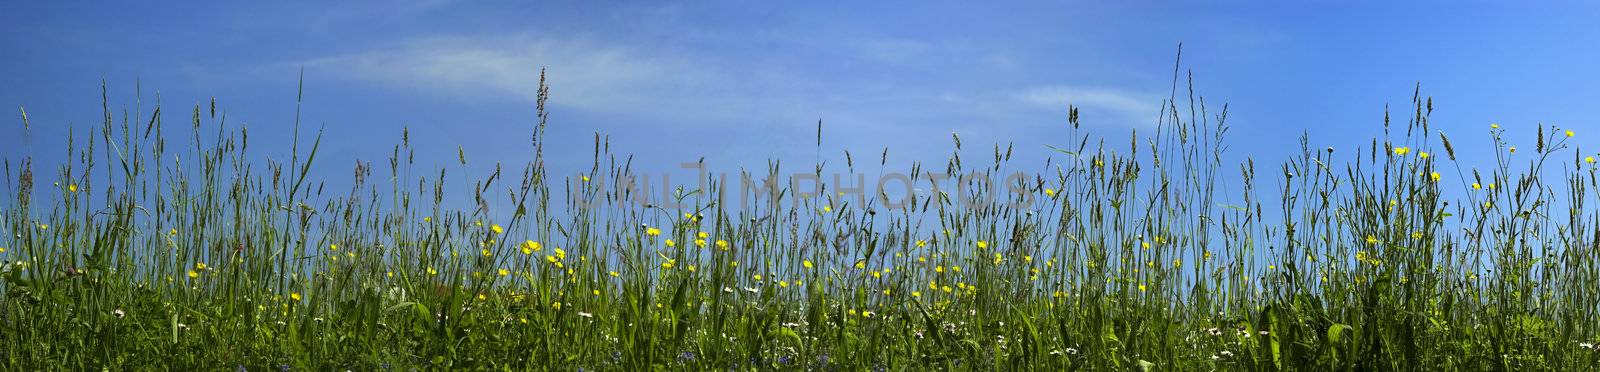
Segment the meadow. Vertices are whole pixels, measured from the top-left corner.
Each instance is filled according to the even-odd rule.
[[[150,370],[1150,370],[1594,370],[1600,297],[1600,214],[1587,204],[1600,197],[1594,158],[1573,148],[1582,134],[1544,125],[1517,134],[1484,122],[1495,148],[1460,150],[1429,123],[1432,100],[1422,95],[1381,123],[1384,135],[1362,148],[1315,148],[1303,137],[1301,153],[1264,155],[1283,162],[1224,164],[1227,109],[1211,112],[1191,91],[1166,101],[1159,129],[1107,144],[1082,126],[1076,109],[1068,109],[1047,169],[1012,185],[979,184],[900,196],[898,206],[839,193],[825,185],[810,198],[784,184],[746,208],[697,197],[742,187],[710,179],[704,190],[678,189],[676,204],[640,205],[622,180],[641,172],[597,137],[591,171],[580,176],[547,173],[543,149],[546,139],[548,87],[540,83],[538,116],[528,130],[535,161],[481,175],[415,166],[414,146],[408,133],[385,159],[355,167],[352,189],[327,190],[312,169],[325,138],[298,135],[287,163],[247,156],[248,130],[222,122],[216,106],[159,107],[146,116],[104,109],[104,122],[64,146],[70,162],[48,166],[8,153],[0,255],[0,370]],[[1002,177],[1014,149],[997,145],[992,159],[950,159],[905,173]],[[1461,164],[1456,151],[1493,152],[1493,164]],[[799,172],[823,176],[837,170],[806,163]],[[756,174],[775,177],[791,171],[775,165]],[[1001,203],[967,205],[962,198],[993,198]],[[462,149],[454,162],[484,161]],[[1532,137],[1518,149],[1510,136]]]

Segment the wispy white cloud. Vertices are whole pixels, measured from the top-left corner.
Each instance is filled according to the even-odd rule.
[[[1062,110],[1070,104],[1092,112],[1113,116],[1118,120],[1127,120],[1129,124],[1138,125],[1153,124],[1153,120],[1160,112],[1160,105],[1163,99],[1160,95],[1115,89],[1061,85],[1048,85],[1024,89],[1014,94],[1013,99],[1027,105],[1045,109]]]
[[[380,48],[311,60],[305,64],[309,70],[321,70],[335,76],[352,78],[468,99],[535,99],[540,67],[548,67],[554,76],[553,89],[558,91],[552,103],[583,109],[619,111],[634,109],[651,110],[665,105],[689,103],[682,97],[709,92],[673,92],[684,89],[709,89],[724,79],[681,57],[654,53],[581,39],[558,39],[529,36],[498,38],[432,37],[405,41]]]

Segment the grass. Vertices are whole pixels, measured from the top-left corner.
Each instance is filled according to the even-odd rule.
[[[1103,144],[1080,127],[1076,109],[1047,169],[1012,188],[975,184],[915,196],[898,208],[824,188],[811,199],[786,186],[745,209],[692,197],[742,187],[711,181],[704,190],[678,191],[683,207],[639,206],[616,180],[638,173],[598,140],[592,170],[583,177],[552,178],[542,163],[547,89],[541,84],[533,163],[468,182],[447,182],[465,171],[417,170],[406,135],[375,176],[370,162],[356,168],[348,195],[311,177],[321,139],[296,140],[291,161],[260,163],[245,154],[248,132],[220,125],[215,106],[192,108],[190,128],[166,126],[160,113],[117,120],[108,108],[103,125],[66,149],[71,160],[46,177],[27,159],[8,159],[0,293],[0,369],[399,370],[910,369],[1169,370],[1585,370],[1597,368],[1596,310],[1600,310],[1600,220],[1587,203],[1600,196],[1594,164],[1568,147],[1573,134],[1540,126],[1536,146],[1516,150],[1495,127],[1493,161],[1482,169],[1461,164],[1444,133],[1430,130],[1431,100],[1421,97],[1365,149],[1305,149],[1280,165],[1223,167],[1226,109],[1212,114],[1193,96],[1170,100],[1159,130],[1121,146]],[[907,174],[986,175],[998,179],[1013,151],[996,147],[992,164],[974,166],[954,154],[943,169],[914,167]],[[964,206],[961,196],[1033,203]],[[466,208],[451,208],[450,196],[468,196]]]

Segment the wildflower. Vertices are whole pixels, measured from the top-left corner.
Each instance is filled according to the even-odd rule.
[[[649,236],[659,236],[661,233],[660,229],[653,227],[651,227],[646,229],[646,234]]]
[[[1142,292],[1148,291],[1147,290],[1147,286],[1144,284],[1140,284],[1138,287],[1138,289]]]
[[[988,242],[986,241],[981,240],[977,242],[977,248],[982,249],[986,249],[988,246]]]
[[[917,240],[916,243],[916,247],[921,248],[925,247],[927,242],[924,240]]]
[[[78,192],[78,186],[75,184],[69,184],[67,188],[69,192],[74,193]]]
[[[941,289],[943,292],[948,293],[952,292],[952,288],[951,287],[946,285],[947,286],[942,286]]]
[[[426,270],[427,274],[431,276],[436,275],[439,273],[432,267],[428,267]]]
[[[959,266],[953,266],[952,265],[951,270],[953,273],[960,273],[961,271],[961,267]]]
[[[729,246],[728,242],[727,242],[723,240],[719,239],[715,241],[716,248],[717,246],[720,250],[727,251]]]
[[[707,239],[708,237],[708,233],[702,231],[697,234],[697,238],[702,239]]]
[[[1440,180],[1441,176],[1438,172],[1430,172],[1429,177],[1430,181],[1437,183]]]
[[[585,312],[578,312],[577,315],[581,317],[589,318],[593,318],[593,314]]]
[[[594,296],[600,296],[601,292],[597,289],[591,291]]]
[[[1572,137],[1575,135],[1574,131],[1570,130],[1566,130],[1564,133],[1566,137]]]
[[[40,224],[38,225],[41,230],[45,230],[49,229],[49,225],[47,224]]]
[[[664,244],[668,247],[674,247],[676,246],[676,242],[674,240],[670,239],[665,239]]]
[[[865,262],[864,260],[860,260],[855,263],[855,268],[860,269],[865,269]]]
[[[945,270],[943,266],[941,265],[935,267],[935,272],[938,273],[943,273]]]
[[[822,212],[826,213],[827,212],[832,212],[832,208],[831,205],[824,205],[822,209]]]
[[[1047,188],[1045,190],[1044,188],[1044,193],[1049,197],[1054,197],[1056,193],[1055,189]]]
[[[1516,146],[1510,146],[1508,150],[1509,150],[1510,153],[1515,153],[1517,148]]]
[[[121,309],[115,309],[112,313],[112,315],[116,318],[122,318],[125,316],[125,312]]]
[[[610,271],[608,274],[613,277],[618,277],[621,275],[616,271]]]
[[[1377,238],[1373,235],[1369,234],[1366,238],[1366,243],[1369,244],[1376,244],[1379,242]]]
[[[566,252],[560,248],[556,248],[555,250],[554,248],[555,256],[558,260],[564,260],[566,256]]]
[[[196,271],[190,270],[187,274],[189,278],[193,279],[194,278],[198,278],[199,274]]]
[[[534,252],[542,250],[542,245],[538,242],[530,240],[527,240],[520,246],[521,252],[526,255],[530,255]]]
[[[1500,125],[1497,123],[1491,123],[1490,126],[1492,129],[1496,129],[1500,128]]]
[[[697,248],[705,248],[707,243],[705,239],[696,239],[694,242]]]
[[[670,269],[675,265],[674,261],[676,260],[670,260],[662,263],[661,266],[664,269]]]
[[[1397,147],[1393,148],[1393,150],[1394,155],[1398,155],[1402,156],[1407,154],[1410,150],[1408,147]]]
[[[802,264],[804,268],[810,269],[814,267],[813,263],[811,261],[807,260],[803,260]]]
[[[503,229],[500,225],[496,224],[491,224],[491,229],[495,234],[499,234],[503,233]]]
[[[489,249],[485,248],[481,250],[481,255],[484,257],[492,257],[492,253]]]
[[[483,301],[487,300],[487,298],[486,294],[480,292],[477,296],[478,300]]]
[[[296,292],[292,292],[289,297],[293,300],[295,301],[299,301],[302,299],[302,295],[300,293]]]
[[[913,291],[912,294],[913,297],[921,297],[921,295],[922,295],[920,291]]]
[[[1428,152],[1422,151],[1418,153],[1419,157],[1423,159],[1427,159],[1431,156]]]
[[[169,235],[173,235],[174,236],[178,233],[176,229],[174,228],[169,230]]]
[[[1585,163],[1594,164],[1596,161],[1594,157],[1592,156],[1587,156],[1583,159]]]
[[[1207,333],[1212,336],[1215,337],[1219,337],[1223,334],[1221,330],[1218,328],[1212,327],[1214,328],[1211,328],[1207,329]]]
[[[754,274],[753,277],[753,279],[757,281],[761,281],[762,280],[762,276],[759,274]]]
[[[1471,184],[1471,187],[1475,190],[1481,189],[1481,185],[1479,183],[1475,182]]]
[[[195,266],[196,270],[200,270],[202,271],[207,269],[207,265],[206,264],[202,262],[203,263],[196,263]]]
[[[779,281],[779,283],[780,287],[788,288],[788,282],[786,281]]]
[[[1151,246],[1149,242],[1145,241],[1146,242],[1141,242],[1141,248],[1146,250],[1150,248],[1150,246]]]
[[[552,309],[556,310],[560,310],[562,305],[561,302],[557,301],[552,303]]]
[[[499,276],[500,276],[504,277],[509,275],[510,273],[508,269],[504,268],[500,268],[497,272]]]

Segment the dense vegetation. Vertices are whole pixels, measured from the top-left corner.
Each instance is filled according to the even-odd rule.
[[[312,169],[322,139],[295,142],[291,161],[258,163],[246,154],[247,132],[218,119],[216,107],[194,106],[187,125],[166,125],[160,108],[150,115],[104,114],[104,124],[65,148],[72,161],[51,172],[8,153],[1,247],[0,369],[384,370],[485,369],[621,370],[713,369],[1376,370],[1594,370],[1600,287],[1600,215],[1585,205],[1600,196],[1593,160],[1568,147],[1576,134],[1551,127],[1527,128],[1538,140],[1520,151],[1493,126],[1495,163],[1479,168],[1461,164],[1445,134],[1430,130],[1431,99],[1421,98],[1367,148],[1305,148],[1260,178],[1255,162],[1222,167],[1226,112],[1210,113],[1193,97],[1170,100],[1158,131],[1135,135],[1127,146],[1103,144],[1084,132],[1075,109],[1045,171],[1014,185],[977,183],[896,197],[898,206],[824,187],[809,199],[786,183],[744,208],[697,196],[742,188],[736,180],[680,190],[676,199],[646,206],[620,181],[637,172],[597,139],[592,170],[583,176],[555,177],[543,165],[546,89],[542,83],[529,165],[461,182],[463,170],[414,169],[413,144],[405,133],[385,164],[357,166],[349,192],[325,190]],[[993,164],[974,166],[956,154],[938,168],[913,167],[905,174],[982,175],[1001,181],[1013,149],[995,147]],[[752,178],[785,177],[777,164]],[[977,206],[960,200],[991,198],[1000,202]],[[802,169],[823,178],[833,169]]]

